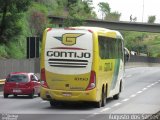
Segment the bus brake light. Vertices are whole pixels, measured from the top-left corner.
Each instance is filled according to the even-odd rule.
[[[88,86],[86,90],[90,90],[94,88],[95,88],[96,84],[96,75],[94,71],[91,71],[90,80]]]
[[[45,69],[43,67],[41,70],[41,83],[42,87],[48,88],[48,86],[46,82],[46,80]]]

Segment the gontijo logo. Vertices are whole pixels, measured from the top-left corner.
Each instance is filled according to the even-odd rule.
[[[63,44],[69,46],[76,44],[76,40],[78,36],[79,37],[83,35],[84,34],[78,33],[65,33],[67,34],[63,34],[62,37],[53,37],[61,41],[62,43]]]

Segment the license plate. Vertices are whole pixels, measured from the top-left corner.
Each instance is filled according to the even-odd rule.
[[[18,89],[13,89],[13,92],[18,93],[20,93],[22,91]]]
[[[73,95],[70,93],[62,93],[63,96],[68,96],[66,97]]]

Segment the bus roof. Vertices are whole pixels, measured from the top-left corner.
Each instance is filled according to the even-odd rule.
[[[79,29],[90,30],[94,32],[104,32],[102,33],[112,32],[116,33],[117,37],[120,37],[122,40],[123,38],[120,32],[115,30],[108,29],[99,27],[95,27],[85,26],[80,26],[78,27],[69,27],[72,28]]]

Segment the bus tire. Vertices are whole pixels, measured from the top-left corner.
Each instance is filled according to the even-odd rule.
[[[54,101],[50,101],[50,105],[52,108],[55,104]]]
[[[101,97],[100,101],[99,101],[95,103],[96,107],[97,108],[104,107],[106,103],[106,94],[103,88],[102,90]]]
[[[96,108],[100,108],[102,104],[102,100],[101,100],[97,102],[96,101],[95,106]]]
[[[101,95],[101,99],[97,102],[95,103],[95,107],[98,108],[100,108],[102,105],[102,92]]]
[[[106,104],[106,93],[104,89],[102,91],[102,105],[100,106],[104,107]]]
[[[119,98],[119,93],[113,96],[114,101],[115,100],[118,100]]]
[[[60,102],[59,101],[55,101],[53,100],[51,101],[50,102],[50,106],[52,107],[56,107],[60,106]]]

